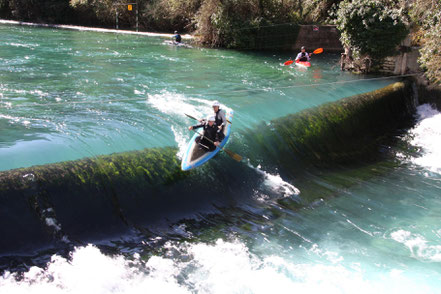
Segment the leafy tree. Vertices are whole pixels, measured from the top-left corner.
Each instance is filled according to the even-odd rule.
[[[436,10],[432,11],[431,15],[426,18],[423,37],[423,45],[420,51],[420,55],[419,62],[422,67],[425,71],[425,75],[430,81],[434,83],[441,84],[441,17],[441,10],[439,5]]]
[[[321,23],[326,22],[329,16],[329,11],[333,9],[331,8],[337,6],[343,0],[302,0],[300,4],[303,8],[301,16],[304,22],[311,23]]]
[[[202,0],[156,0],[148,3],[142,11],[141,17],[141,21],[149,30],[170,31],[179,30],[180,32],[187,31],[187,32],[196,30],[195,29],[194,17],[201,6]]]
[[[299,22],[299,16],[295,9],[295,0],[289,0],[282,1],[276,0],[205,0],[198,12],[195,19],[197,24],[197,29],[196,33],[201,37],[202,42],[212,47],[221,46],[231,48],[240,48],[244,49],[257,47],[263,48],[262,43],[266,35],[271,34],[274,38],[284,37],[284,42],[288,41],[293,27],[282,25],[288,23],[295,23]]]
[[[394,1],[366,0],[345,0],[340,3],[335,15],[337,27],[341,33],[341,40],[344,46],[352,49],[355,55],[364,56],[368,56],[376,60],[395,54],[397,47],[400,43],[408,34],[407,21],[403,9],[394,8]]]
[[[0,0],[0,17],[6,18],[10,18],[10,14],[9,0]]]
[[[122,1],[102,0],[70,0],[70,6],[76,9],[76,10],[82,17],[82,23],[87,22],[87,19],[91,19],[95,18],[99,22],[105,25],[114,25],[115,19],[115,8],[114,4],[117,4]]]

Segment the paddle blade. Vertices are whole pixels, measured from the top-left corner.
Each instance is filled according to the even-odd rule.
[[[314,54],[319,54],[323,52],[323,48],[319,48],[313,51]]]
[[[192,116],[185,113],[184,114],[188,117],[192,119],[197,120],[198,120],[198,119]]]
[[[239,162],[242,160],[242,156],[239,156],[241,155],[235,153],[230,150],[224,148],[223,150],[227,153],[230,157]]]
[[[287,61],[283,64],[286,65],[290,65],[295,61],[291,60],[288,60],[290,61]]]

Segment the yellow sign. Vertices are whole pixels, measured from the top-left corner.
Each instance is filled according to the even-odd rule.
[[[132,7],[133,9],[132,5],[128,5],[128,11],[132,11]]]

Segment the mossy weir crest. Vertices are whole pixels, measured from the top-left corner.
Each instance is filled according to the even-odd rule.
[[[59,231],[47,234],[47,228],[41,225],[47,217],[48,210],[55,214],[64,232],[78,239],[86,239],[101,233],[125,230],[127,225],[136,227],[170,218],[170,213],[183,216],[209,210],[212,203],[222,206],[229,205],[227,199],[237,199],[235,195],[248,195],[265,180],[264,174],[256,172],[244,162],[238,163],[221,154],[199,169],[189,172],[180,171],[180,160],[176,155],[178,150],[173,147],[164,147],[125,152],[77,160],[0,172],[0,199],[4,213],[0,213],[0,222],[20,222],[23,215],[38,217],[32,225],[25,224],[20,230],[30,233],[17,236],[12,232],[10,240],[16,239],[17,243],[25,242],[26,238],[41,233],[41,243],[52,234],[59,235]],[[259,161],[270,169],[275,164],[284,175],[297,177],[306,200],[314,201],[316,192],[308,196],[310,187],[304,174],[304,168],[310,166],[327,166],[357,162],[369,162],[384,155],[380,148],[386,139],[393,137],[394,131],[406,125],[411,121],[414,105],[411,82],[399,82],[373,92],[355,96],[273,120],[271,124],[248,130],[241,134],[248,145],[244,146],[237,142],[228,147],[250,158],[250,162]],[[297,203],[284,201],[283,205],[301,207],[309,202]]]

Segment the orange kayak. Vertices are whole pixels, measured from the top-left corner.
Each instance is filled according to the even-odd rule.
[[[307,61],[297,61],[295,62],[297,66],[305,67],[308,68],[306,67],[311,67],[311,63]]]

